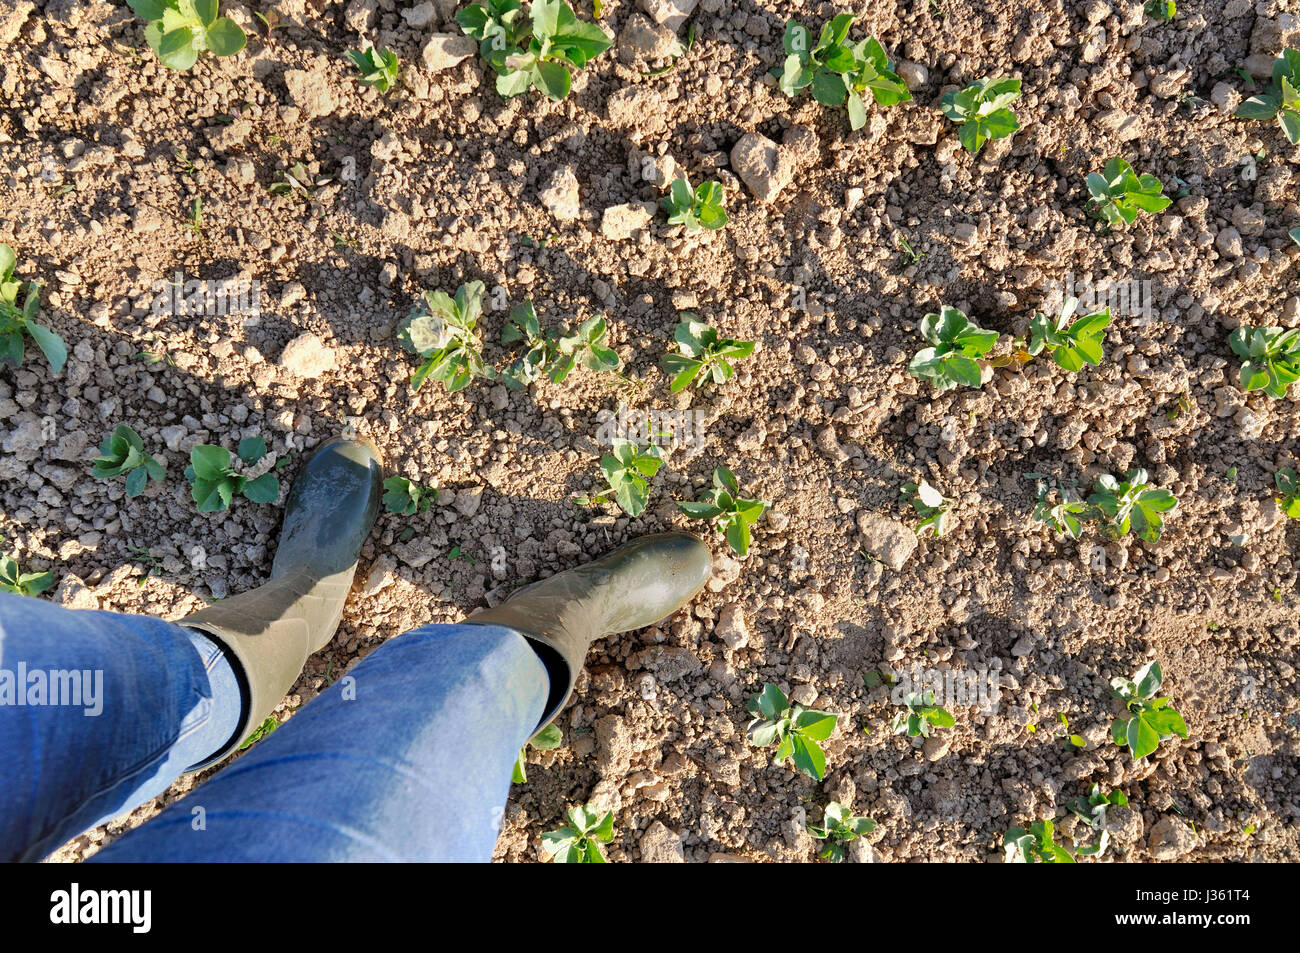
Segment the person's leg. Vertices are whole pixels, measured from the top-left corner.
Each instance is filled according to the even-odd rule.
[[[95,855],[94,861],[485,861],[491,859],[517,754],[539,725],[551,687],[547,669],[528,640],[512,629],[493,624],[429,625],[389,640],[252,750],[187,797]]]
[[[95,611],[73,611],[22,595],[0,594],[0,858],[7,861],[37,861],[71,838],[158,796],[182,773],[224,746],[239,723],[242,699],[237,677],[220,649],[202,633],[154,618]]]

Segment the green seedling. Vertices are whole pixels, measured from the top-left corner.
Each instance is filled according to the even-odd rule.
[[[674,331],[674,338],[679,352],[665,354],[660,361],[662,367],[671,377],[670,392],[675,394],[691,386],[702,387],[709,382],[720,385],[731,379],[735,372],[730,361],[749,358],[754,350],[754,342],[720,338],[716,330],[709,325],[696,321],[694,314],[684,312]]]
[[[441,291],[425,291],[417,301],[411,314],[398,325],[398,341],[409,351],[419,356],[423,362],[410,379],[411,390],[417,391],[427,378],[443,383],[449,394],[460,390],[476,377],[489,377],[482,355],[477,325],[482,312],[483,282],[473,281],[459,287],[454,298]]]
[[[1149,484],[1147,470],[1135,467],[1127,473],[1122,481],[1109,474],[1100,475],[1087,501],[1106,517],[1120,536],[1126,536],[1132,527],[1145,542],[1156,542],[1163,531],[1164,515],[1176,509],[1178,499],[1169,491]]]
[[[1176,0],[1148,0],[1144,7],[1144,14],[1155,21],[1170,22],[1175,19],[1177,12]]]
[[[1062,712],[1057,712],[1057,719],[1064,731],[1062,739],[1072,747],[1077,748],[1082,748],[1086,747],[1086,741],[1082,736],[1070,732],[1068,717]]]
[[[201,52],[207,51],[218,57],[230,56],[243,50],[247,40],[241,28],[228,17],[218,16],[219,0],[128,0],[128,4],[135,13],[148,23],[145,32],[146,40],[164,66],[178,70],[187,70],[193,66]]]
[[[1079,300],[1071,295],[1064,300],[1059,315],[1052,317],[1040,312],[1030,321],[1028,351],[1031,356],[1036,356],[1046,350],[1058,366],[1068,371],[1077,372],[1086,363],[1097,367],[1104,357],[1103,348],[1105,333],[1111,322],[1111,315],[1108,307],[1101,311],[1075,318]]]
[[[295,196],[310,200],[317,189],[329,183],[329,178],[311,172],[303,162],[297,161],[287,170],[280,170],[277,174],[279,179],[267,188],[269,194],[279,197],[290,197]]]
[[[0,366],[21,367],[25,349],[24,334],[29,335],[47,359],[54,374],[60,374],[67,358],[67,347],[60,336],[35,320],[40,308],[40,285],[33,282],[25,283],[15,278],[16,255],[9,245],[0,243]],[[18,298],[21,294],[23,299],[20,307]]]
[[[669,195],[661,203],[668,214],[668,225],[683,225],[687,231],[720,229],[728,223],[728,216],[722,205],[725,197],[722,185],[714,180],[705,181],[693,190],[685,177],[679,177],[672,182]]]
[[[496,88],[500,95],[509,99],[534,87],[553,100],[563,100],[570,92],[572,80],[571,70],[582,70],[589,61],[609,48],[614,41],[599,25],[578,20],[569,4],[563,0],[532,0],[526,24],[520,0],[488,0],[488,4],[472,4],[455,15],[464,33],[479,41],[480,53],[497,74]]]
[[[777,744],[775,759],[779,763],[791,757],[796,768],[819,782],[824,779],[826,766],[825,754],[819,743],[827,739],[836,727],[838,715],[805,708],[797,703],[791,703],[785,694],[773,683],[765,683],[762,691],[750,697],[746,709],[755,716],[746,729],[750,742],[759,748]]]
[[[48,590],[54,584],[54,575],[52,571],[37,573],[25,573],[21,571],[16,558],[8,555],[0,555],[0,592],[4,592],[27,596],[36,596]]]
[[[136,497],[143,492],[150,478],[162,483],[165,475],[164,467],[152,456],[145,452],[142,439],[133,428],[121,424],[99,446],[100,455],[93,460],[92,473],[97,479],[112,479],[126,473],[126,493],[128,497]]]
[[[941,109],[950,120],[959,123],[958,135],[961,145],[973,154],[977,154],[985,142],[1010,136],[1021,127],[1009,105],[1021,96],[1021,81],[1017,78],[982,78],[961,89],[950,91],[941,98]]]
[[[591,496],[580,496],[574,499],[580,505],[589,505],[607,500],[612,497],[619,507],[630,516],[635,518],[643,512],[648,502],[648,479],[653,477],[664,463],[659,446],[651,444],[642,449],[632,442],[625,440],[614,440],[610,453],[603,456],[600,465],[607,483],[607,488]]]
[[[550,380],[556,383],[562,382],[577,364],[598,372],[616,373],[621,363],[618,353],[607,345],[608,327],[604,316],[598,315],[580,323],[573,333],[559,337],[555,344],[556,356],[548,368]]]
[[[1104,828],[1106,813],[1112,806],[1127,806],[1129,802],[1125,794],[1118,790],[1112,791],[1109,795],[1103,794],[1099,784],[1094,784],[1087,798],[1077,797],[1067,804],[1068,809],[1098,833],[1098,840],[1090,846],[1080,847],[1076,844],[1076,854],[1083,856],[1103,856],[1109,844],[1110,838],[1109,832]]]
[[[1128,746],[1134,760],[1139,760],[1156,751],[1160,742],[1175,735],[1188,738],[1187,726],[1181,714],[1172,707],[1170,698],[1154,698],[1164,679],[1158,662],[1153,661],[1139,668],[1133,679],[1115,678],[1111,680],[1112,696],[1124,700],[1126,708],[1125,715],[1116,719],[1112,726],[1112,740],[1119,746]]]
[[[280,489],[278,478],[270,471],[250,480],[232,467],[232,454],[222,446],[198,445],[191,450],[191,462],[185,471],[185,477],[192,486],[192,497],[201,512],[213,512],[227,509],[237,494],[255,503],[270,503],[277,499]],[[267,455],[267,445],[262,437],[246,437],[239,442],[237,456],[245,466],[252,466]]]
[[[398,81],[399,69],[399,61],[396,53],[385,48],[372,47],[365,50],[349,50],[345,53],[361,75],[359,80],[362,84],[372,86],[381,94],[387,93]]]
[[[1074,859],[1066,849],[1055,842],[1054,826],[1051,820],[1034,821],[1028,830],[1017,827],[1011,828],[1004,837],[1005,863],[1075,863]]]
[[[194,237],[198,238],[202,238],[204,226],[203,225],[203,207],[201,197],[195,197],[193,201],[189,212],[186,219],[186,226]]]
[[[1110,159],[1102,173],[1089,173],[1086,182],[1091,198],[1089,203],[1093,214],[1110,225],[1131,224],[1142,211],[1152,214],[1158,213],[1170,205],[1171,199],[1163,195],[1163,183],[1151,174],[1136,174],[1131,164],[1119,157]]]
[[[401,476],[394,476],[385,479],[383,483],[384,493],[382,499],[385,509],[389,512],[405,516],[410,516],[427,512],[436,497],[436,489],[418,485]]]
[[[602,817],[588,806],[571,808],[568,812],[568,824],[560,829],[544,833],[542,837],[542,849],[555,863],[607,863],[600,844],[609,844],[613,838],[613,812],[606,812]]]
[[[807,830],[812,837],[826,842],[819,856],[832,862],[842,862],[846,855],[845,845],[860,837],[873,832],[876,828],[876,822],[869,817],[852,815],[851,810],[835,801],[831,801],[825,809],[822,826],[807,825]]]
[[[891,728],[895,734],[906,734],[910,737],[930,737],[934,729],[955,726],[955,719],[948,711],[935,703],[935,697],[933,692],[918,693],[910,692],[904,695],[905,710],[896,714],[891,723]]]
[[[877,40],[870,35],[856,43],[847,43],[847,36],[855,15],[841,13],[824,25],[816,45],[812,44],[810,30],[792,20],[787,23],[783,41],[786,57],[783,65],[770,71],[786,97],[795,98],[803,89],[811,87],[814,99],[823,105],[837,107],[846,104],[851,128],[856,131],[866,124],[866,104],[873,102],[885,107],[911,100],[911,94]]]
[[[977,359],[987,354],[997,342],[999,332],[983,329],[967,319],[966,315],[955,307],[941,306],[940,313],[927,313],[919,324],[920,333],[930,345],[917,353],[909,364],[909,373],[930,383],[941,392],[960,385],[979,387],[982,382],[982,372]]]
[[[268,736],[276,730],[280,724],[278,720],[273,715],[267,717],[262,723],[255,728],[239,747],[238,751],[243,751],[249,748],[254,744]]]
[[[530,739],[525,748],[521,749],[515,764],[512,775],[512,783],[527,783],[526,762],[527,747],[531,747],[537,750],[551,750],[557,748],[562,744],[563,738],[561,730],[552,722]]]
[[[553,331],[542,332],[533,304],[530,299],[512,309],[507,323],[503,329],[501,339],[504,344],[524,344],[523,354],[501,372],[500,377],[509,389],[520,389],[541,378],[554,363],[557,355],[557,335]]]
[[[1033,519],[1048,526],[1051,530],[1062,536],[1078,539],[1081,534],[1083,521],[1093,518],[1093,511],[1086,503],[1075,498],[1072,490],[1050,474],[1036,473],[1025,473],[1024,478],[1038,481],[1036,502],[1032,515]]]
[[[1239,118],[1265,121],[1276,118],[1288,141],[1294,145],[1300,143],[1300,50],[1287,49],[1274,62],[1270,87],[1263,93],[1246,99],[1233,114]]]
[[[694,502],[678,502],[679,508],[691,518],[710,520],[717,529],[723,533],[731,549],[739,556],[746,556],[751,538],[751,527],[771,505],[766,501],[741,497],[738,482],[733,472],[725,466],[719,466],[714,471],[712,488],[706,491]]]
[[[906,503],[910,504],[923,519],[915,528],[918,536],[923,535],[928,532],[937,537],[942,536],[946,530],[951,502],[925,480],[921,479],[919,483],[910,482],[903,485],[900,492],[900,498]]]
[[[1245,391],[1263,390],[1273,398],[1284,398],[1290,385],[1300,379],[1300,329],[1284,329],[1280,327],[1240,327],[1233,331],[1228,341],[1233,352],[1244,359],[1240,371],[1240,386]]]
[[[1288,467],[1284,467],[1275,474],[1275,484],[1281,496],[1276,502],[1288,518],[1300,519],[1300,480],[1295,469]]]

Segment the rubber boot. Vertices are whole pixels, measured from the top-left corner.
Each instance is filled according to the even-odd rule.
[[[224,759],[273,711],[300,676],[307,658],[328,644],[336,632],[355,574],[360,550],[378,515],[382,494],[383,469],[379,452],[368,440],[340,438],[324,443],[309,459],[289,492],[278,546],[268,582],[255,589],[225,598],[179,622],[201,630],[223,644],[245,686],[245,707],[238,731],[223,748],[193,771]]]
[[[551,685],[545,713],[536,730],[546,726],[566,704],[591,643],[603,637],[652,625],[677,611],[698,593],[712,574],[710,549],[691,533],[676,532],[645,536],[631,541],[599,559],[555,575],[517,591],[498,607],[475,611],[465,623],[502,625],[528,637],[549,670]]]

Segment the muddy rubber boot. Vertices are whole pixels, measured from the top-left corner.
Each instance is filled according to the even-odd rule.
[[[501,605],[471,613],[465,623],[502,625],[517,631],[529,639],[550,671],[551,687],[545,714],[537,727],[538,731],[551,721],[567,701],[591,643],[603,637],[652,625],[680,609],[698,593],[713,572],[709,547],[690,533],[676,532],[645,536],[631,541],[599,559],[555,575],[517,591]]]
[[[337,437],[315,450],[291,488],[269,581],[255,589],[225,598],[179,622],[201,630],[223,644],[245,688],[245,709],[238,731],[221,750],[193,771],[226,757],[272,712],[299,677],[307,658],[328,644],[335,633],[354,578],[360,550],[377,517],[381,501],[383,473],[380,453],[368,440]]]

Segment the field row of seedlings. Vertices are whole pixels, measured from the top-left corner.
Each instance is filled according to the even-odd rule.
[[[594,649],[572,704],[521,753],[497,855],[504,860],[1097,860],[1294,858],[1297,850],[1296,563],[1300,215],[1294,185],[1300,133],[1300,24],[1272,0],[1208,10],[1090,0],[1035,9],[928,2],[849,12],[829,4],[648,0],[571,7],[565,0],[220,4],[215,0],[127,0],[126,6],[20,0],[4,11],[0,37],[23,53],[3,74],[6,215],[0,229],[0,443],[4,447],[1,588],[71,605],[176,615],[263,579],[276,524],[276,504],[301,454],[340,429],[368,435],[395,469],[343,628],[250,746],[386,638],[428,621],[452,621],[524,583],[648,531],[708,529],[718,573],[688,614]],[[163,799],[64,848],[76,860],[193,787],[183,778]]]

